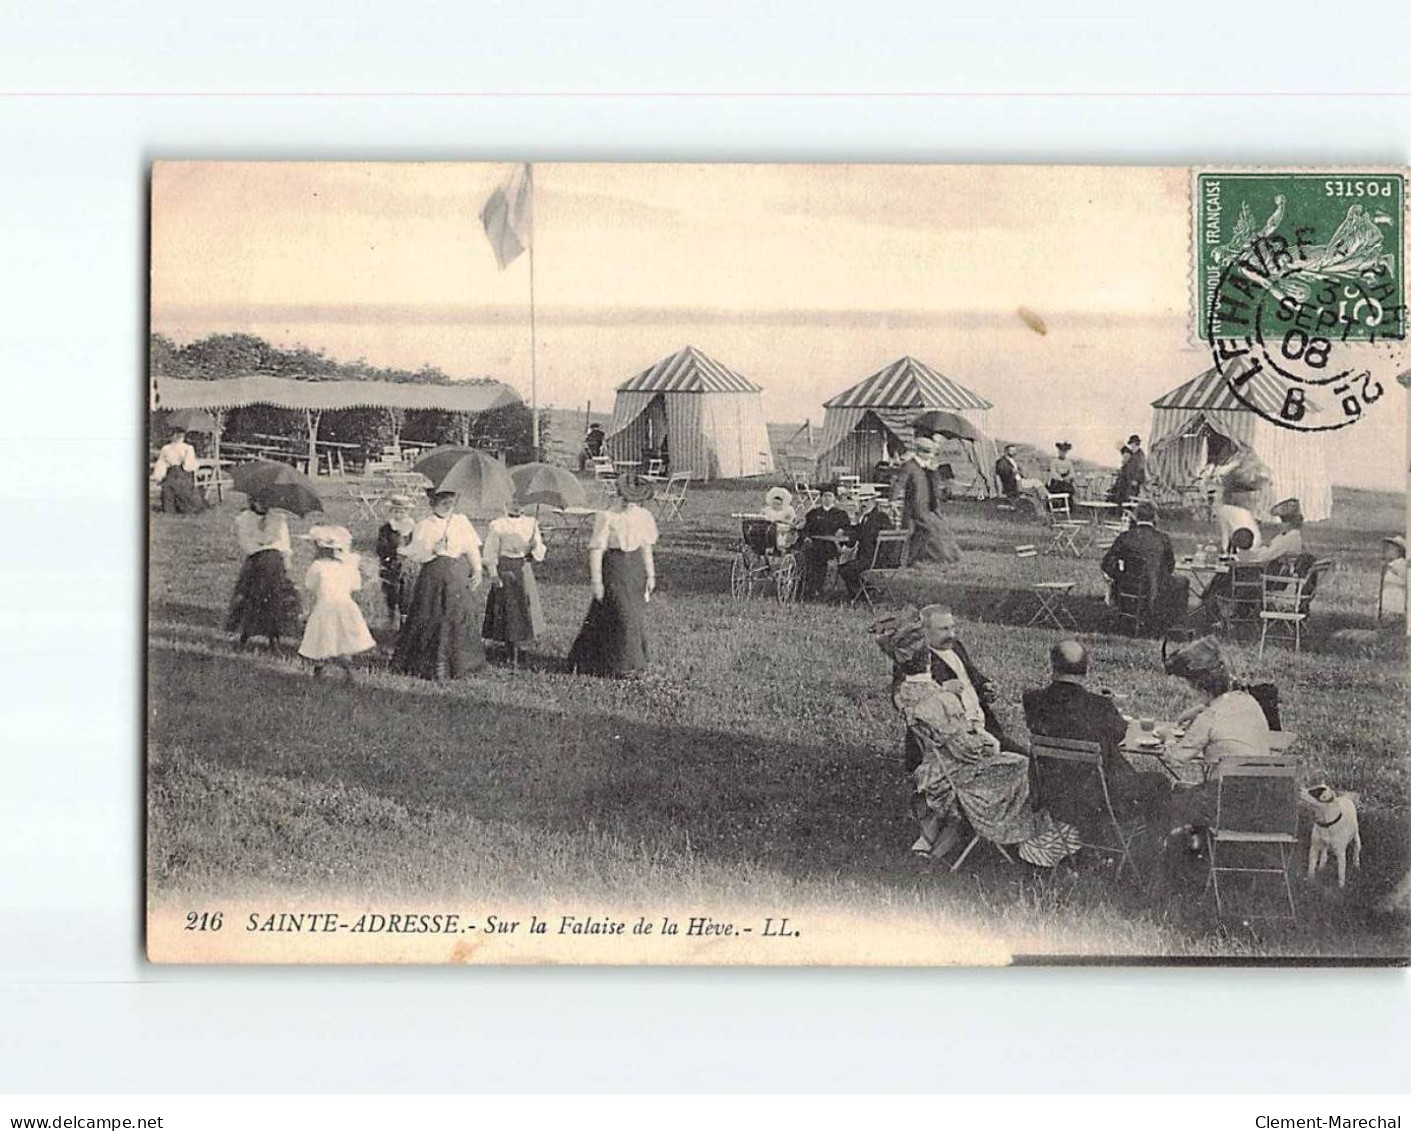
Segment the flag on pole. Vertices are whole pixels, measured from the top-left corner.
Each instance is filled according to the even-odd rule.
[[[532,237],[532,201],[531,168],[527,163],[518,166],[506,183],[495,189],[484,206],[480,215],[486,233],[500,268],[504,269],[529,247]]]

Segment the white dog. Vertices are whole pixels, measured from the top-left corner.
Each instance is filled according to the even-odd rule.
[[[1339,794],[1324,783],[1303,792],[1303,798],[1313,807],[1314,821],[1310,837],[1307,877],[1311,880],[1331,855],[1336,858],[1339,888],[1346,886],[1347,850],[1351,846],[1353,867],[1360,867],[1361,844],[1355,800],[1357,794]]]

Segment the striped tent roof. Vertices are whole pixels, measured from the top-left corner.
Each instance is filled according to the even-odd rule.
[[[617,386],[617,392],[637,392],[714,393],[720,392],[755,393],[762,391],[761,387],[692,346],[687,347],[659,361],[651,367]]]
[[[1237,397],[1230,387],[1229,376],[1237,376],[1244,364],[1237,360],[1230,368],[1230,375],[1222,374],[1218,369],[1212,368],[1164,395],[1152,403],[1153,408],[1175,410],[1251,411],[1256,410],[1263,414],[1277,416],[1283,406],[1285,394],[1283,382],[1263,368],[1241,386],[1241,395]],[[1310,396],[1305,403],[1308,411],[1317,412],[1318,408]]]
[[[859,407],[884,407],[951,410],[974,409],[986,410],[994,407],[991,403],[915,358],[906,355],[824,403],[826,408]]]
[[[517,392],[494,379],[478,379],[442,384],[408,382],[400,383],[371,380],[301,380],[257,375],[208,380],[153,377],[150,406],[155,409],[226,409],[256,404],[266,404],[289,409],[337,410],[373,407],[477,413],[522,402]]]

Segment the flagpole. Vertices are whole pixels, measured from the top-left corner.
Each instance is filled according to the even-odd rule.
[[[528,250],[529,270],[529,305],[531,340],[531,421],[532,455],[534,460],[540,460],[540,439],[539,416],[537,393],[537,347],[534,274],[534,246],[537,241],[536,232],[531,228]],[[536,221],[534,202],[534,184],[532,164],[526,163],[526,174],[529,180],[531,225]]]

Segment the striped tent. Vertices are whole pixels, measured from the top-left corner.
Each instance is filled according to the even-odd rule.
[[[1212,368],[1154,401],[1148,460],[1149,475],[1174,487],[1190,483],[1206,464],[1220,464],[1242,448],[1251,450],[1269,469],[1272,481],[1256,494],[1251,508],[1259,518],[1270,519],[1269,508],[1284,497],[1299,497],[1305,517],[1312,522],[1330,517],[1333,497],[1324,459],[1323,439],[1318,435],[1276,425],[1268,417],[1278,418],[1285,397],[1280,381],[1267,372],[1258,372],[1241,386],[1242,401],[1232,390],[1228,376]],[[1321,412],[1311,396],[1306,403],[1310,414]]]
[[[644,460],[664,447],[671,472],[687,472],[695,479],[735,478],[773,472],[774,462],[760,398],[761,387],[689,345],[619,385],[604,451],[615,460]]]
[[[977,495],[994,493],[993,468],[997,455],[989,433],[990,402],[913,357],[906,355],[824,403],[825,415],[817,463],[817,476],[828,479],[841,466],[869,480],[876,465],[886,457],[897,457],[912,440],[911,422],[925,411],[942,410],[959,415],[975,426],[983,436],[979,443],[945,441],[942,457],[953,466],[958,486],[972,488]]]

